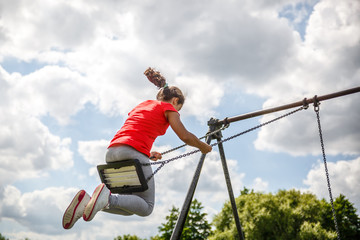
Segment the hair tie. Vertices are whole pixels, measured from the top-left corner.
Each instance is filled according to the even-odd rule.
[[[162,88],[164,89],[168,87],[168,84],[166,82],[165,84]]]

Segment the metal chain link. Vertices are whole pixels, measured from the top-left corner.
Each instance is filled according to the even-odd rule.
[[[203,139],[207,137],[215,134],[223,130],[229,126],[229,124],[225,125],[221,128],[214,131],[208,133],[204,136],[198,139]],[[173,148],[162,153],[160,154],[162,155],[172,152],[181,148],[187,146],[187,144],[182,144],[184,145],[181,145],[177,147]],[[160,163],[156,163],[156,164],[160,164],[163,162],[158,162]]]
[[[223,143],[237,137],[262,127],[276,121],[286,117],[295,113],[301,110],[306,109],[304,106],[301,107],[295,110],[285,114],[273,119],[258,125],[254,127],[237,134],[230,137],[222,140],[218,142],[211,145],[212,146],[219,145],[217,144]]]
[[[320,120],[319,109],[319,104],[320,104],[317,100],[315,101],[314,102],[314,110],[316,113],[320,140],[323,158],[324,165],[325,169],[326,176],[328,187],[328,189],[332,211],[333,214],[335,227],[337,235],[337,239],[340,240],[340,234],[337,221],[336,215],[334,207],[332,193],[329,175],[328,171],[324,145],[322,132]],[[316,100],[316,95],[315,98]]]
[[[217,142],[210,145],[213,147],[221,143],[223,143],[233,139],[242,135],[249,132],[253,131],[266,125],[286,117],[306,108],[307,110],[307,106],[303,106],[295,110],[268,121],[258,125],[254,127],[237,134]],[[149,162],[151,163],[141,164],[144,166],[161,164],[152,174],[152,175],[147,178],[147,181],[149,181],[164,165],[168,163],[179,159],[185,157],[189,156],[196,153],[201,152],[199,151],[201,150],[197,149],[196,150],[180,155],[170,159],[157,162]],[[228,127],[230,125],[228,124],[223,127],[207,134],[203,138],[213,135],[218,132]],[[180,148],[184,146],[186,146],[186,144],[170,150],[163,153],[161,154],[165,154]]]
[[[181,155],[179,155],[173,158],[166,160],[165,160],[158,162],[152,162],[144,164],[141,165],[145,166],[152,165],[161,164],[147,179],[148,182],[164,165],[172,161],[185,157],[189,156],[198,152],[200,152],[200,150],[198,149],[195,150]]]

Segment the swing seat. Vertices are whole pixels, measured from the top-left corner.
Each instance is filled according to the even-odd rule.
[[[148,186],[140,163],[138,159],[129,159],[120,161],[97,166],[97,169],[102,182],[103,182],[112,193],[124,193],[141,192],[147,190]]]

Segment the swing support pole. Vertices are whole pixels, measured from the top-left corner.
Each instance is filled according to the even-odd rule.
[[[277,107],[267,109],[241,115],[224,119],[217,122],[217,124],[221,125],[228,124],[232,122],[234,122],[251,118],[267,114],[284,110],[296,107],[298,107],[314,103],[315,99],[320,102],[321,101],[326,100],[351,94],[355,93],[360,92],[360,87],[357,87],[349,89],[342,91],[333,93],[321,96],[316,96],[312,98],[308,99],[306,98],[301,101],[296,102],[284,105]]]
[[[206,154],[202,154],[199,161],[197,168],[194,174],[193,179],[189,188],[179,216],[176,223],[175,227],[173,231],[170,239],[172,240],[176,240],[180,239],[183,229],[185,224],[186,218],[190,209],[190,207],[196,187],[200,176],[201,171],[205,158]],[[211,136],[208,136],[206,140],[206,141],[209,145],[211,141]]]
[[[226,160],[225,156],[225,152],[223,147],[223,143],[221,141],[222,136],[221,132],[216,133],[218,134],[213,135],[213,138],[216,138],[218,143],[218,147],[221,160],[224,174],[227,187],[230,201],[232,208],[233,216],[240,240],[245,240],[244,235],[242,230],[238,212],[231,182],[231,180]],[[219,120],[213,119],[216,123]]]
[[[190,207],[193,197],[200,175],[201,171],[205,158],[206,154],[202,154],[200,159],[192,181],[180,213],[170,239],[175,240],[180,239]],[[219,151],[226,183],[231,204],[234,217],[235,223],[238,233],[240,240],[245,240],[244,235],[241,226],[234,196],[230,178],[229,171],[227,165],[225,156],[225,152],[221,141],[222,135],[220,131],[215,134],[207,137],[206,141],[209,145],[212,139],[216,139],[218,143]],[[212,118],[208,121],[209,129],[209,133],[219,129],[219,124],[215,124],[220,120]]]

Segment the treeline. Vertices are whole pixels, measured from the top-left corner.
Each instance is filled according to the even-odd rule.
[[[353,204],[343,195],[338,196],[334,202],[334,206],[339,232],[336,232],[331,205],[325,199],[319,200],[314,194],[308,193],[302,193],[296,190],[280,190],[276,194],[255,192],[251,190],[244,188],[236,199],[240,222],[246,240],[256,240],[260,239],[279,240],[289,239],[302,240],[336,240],[339,234],[340,239],[352,240],[356,240],[360,239],[360,219]],[[207,219],[207,214],[202,212],[203,208],[202,203],[195,199],[192,203],[185,223],[181,238],[185,240],[197,240],[201,239],[218,240],[239,239],[238,233],[233,217],[231,204],[227,201],[220,212],[213,219],[211,223]],[[172,233],[179,215],[179,209],[173,206],[169,214],[165,218],[164,222],[158,227],[158,235],[148,238],[151,240],[166,240],[170,239]],[[113,240],[147,240],[134,235],[124,235],[118,236]],[[0,240],[8,240],[8,239],[0,234]]]
[[[297,239],[301,240],[318,239],[337,239],[331,205],[323,199],[319,201],[314,194],[308,193],[304,193],[294,190],[281,190],[276,194],[266,193],[258,193],[244,189],[236,200],[241,224],[246,239]],[[341,239],[360,239],[360,221],[353,204],[343,195],[341,195],[334,200],[334,206]],[[215,230],[213,234],[209,239],[237,239],[237,233],[232,214],[230,204],[226,203],[220,213],[214,218],[213,223]]]
[[[338,196],[334,201],[334,205],[339,232],[336,232],[331,205],[323,199],[319,200],[314,194],[308,193],[302,193],[296,190],[280,190],[276,194],[255,192],[245,188],[236,199],[236,204],[238,209],[241,226],[246,240],[256,240],[260,239],[279,240],[289,239],[302,240],[336,240],[339,233],[341,239],[352,240],[356,240],[360,239],[360,219],[353,204],[343,195]],[[194,239],[224,240],[235,239],[239,239],[238,233],[233,218],[232,210],[230,202],[225,203],[220,213],[216,215],[211,223],[208,222],[206,213],[202,213],[203,208],[200,202],[195,199],[192,203],[183,231],[181,238],[185,240]],[[150,240],[169,240],[175,225],[179,212],[178,208],[173,207],[165,220],[158,229],[158,233],[155,237],[151,237]],[[139,238],[135,235],[125,235],[116,237],[114,240],[147,240]]]

